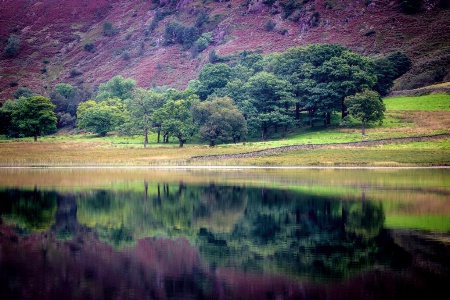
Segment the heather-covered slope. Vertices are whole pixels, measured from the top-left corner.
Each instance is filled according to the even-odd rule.
[[[25,86],[37,93],[47,95],[54,85],[61,82],[94,87],[116,75],[135,78],[141,87],[168,85],[178,88],[185,88],[189,80],[195,79],[203,64],[209,61],[209,53],[214,49],[219,56],[234,54],[244,50],[265,53],[285,50],[290,47],[315,43],[339,43],[361,54],[373,56],[381,56],[397,51],[402,51],[412,59],[414,67],[397,82],[395,89],[411,89],[439,81],[450,80],[450,13],[446,0],[426,0],[419,13],[406,14],[401,11],[398,0],[361,1],[341,0],[268,1],[261,0],[235,0],[218,2],[210,0],[182,0],[178,1],[160,0],[130,0],[126,1],[110,0],[89,1],[85,0],[68,0],[64,1],[4,0],[0,4],[0,50],[4,49],[10,36],[14,34],[19,41],[19,54],[11,57],[2,54],[0,62],[0,100],[5,101],[19,87]],[[168,23],[176,20],[186,26],[198,25],[201,15],[209,17],[202,24],[201,33],[210,33],[214,40],[200,53],[182,49],[180,45],[164,45],[164,31]],[[109,32],[105,32],[105,22],[113,26]],[[84,49],[87,44],[92,47],[91,52]]]

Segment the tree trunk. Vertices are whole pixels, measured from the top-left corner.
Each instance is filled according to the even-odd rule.
[[[183,148],[183,146],[186,140],[180,139],[179,140],[179,148]]]
[[[36,132],[34,135],[34,142],[37,142],[38,137],[38,133]]]
[[[295,108],[295,116],[296,120],[299,120],[300,118],[300,104],[298,103],[296,103]]]
[[[266,139],[267,133],[267,123],[265,122],[263,122],[262,136],[261,137],[263,141]]]
[[[160,139],[161,131],[160,133],[160,128],[159,126],[157,133],[157,143],[160,143]]]
[[[213,139],[211,140],[210,141],[210,147],[214,147],[216,144],[215,145],[215,140]]]
[[[144,122],[145,122],[144,129],[144,148],[146,148],[146,146],[148,143],[148,123],[149,123],[147,115],[145,115]]]
[[[144,147],[145,149],[148,143],[148,130],[146,127],[144,130]]]
[[[344,105],[344,100],[342,100],[341,113],[341,118],[343,119],[348,115],[347,112],[347,108],[345,104]]]
[[[363,138],[365,135],[365,122],[366,121],[362,120],[362,134]]]

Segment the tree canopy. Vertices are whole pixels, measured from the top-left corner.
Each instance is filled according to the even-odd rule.
[[[349,114],[355,118],[361,121],[362,125],[362,136],[366,135],[365,134],[365,125],[370,122],[381,122],[384,118],[385,105],[377,92],[369,90],[365,90],[361,93],[358,93],[354,95],[346,97],[345,102],[348,108]]]
[[[12,125],[17,129],[20,135],[25,136],[33,136],[36,143],[38,136],[50,133],[56,130],[56,116],[54,111],[55,105],[51,102],[49,98],[41,96],[33,96],[25,99],[18,107],[12,111],[11,120]]]
[[[193,113],[195,121],[199,124],[199,132],[202,137],[210,143],[210,146],[215,146],[217,140],[227,141],[232,140],[235,142],[246,136],[247,130],[246,122],[242,114],[235,105],[233,99],[226,97],[221,98],[216,98],[210,101],[196,102],[193,106]]]

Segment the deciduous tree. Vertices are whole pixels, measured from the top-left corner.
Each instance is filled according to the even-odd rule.
[[[362,136],[366,135],[365,134],[365,125],[369,122],[374,122],[378,121],[381,122],[384,118],[385,106],[380,96],[377,92],[369,90],[365,90],[361,93],[358,93],[352,96],[346,97],[345,102],[348,108],[349,114],[355,118],[361,121],[362,125]]]
[[[224,140],[222,141],[232,140],[235,142],[245,137],[247,130],[246,122],[243,116],[235,105],[233,99],[226,97],[221,98],[216,98],[210,101],[198,102],[193,106],[193,113],[195,121],[199,124],[199,132],[202,137],[210,143],[210,146],[215,146],[217,140]]]
[[[41,96],[31,96],[33,97],[26,98],[23,103],[12,111],[12,125],[18,129],[20,135],[27,136],[33,136],[36,143],[38,136],[50,133],[56,130],[56,125],[57,119],[54,111],[55,105],[51,102],[49,98]]]

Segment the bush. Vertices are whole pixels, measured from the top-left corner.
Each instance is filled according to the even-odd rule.
[[[31,90],[25,87],[20,87],[14,92],[13,93],[13,97],[16,99],[20,99],[18,98],[23,97],[27,98],[33,96],[34,94]]]
[[[209,44],[208,40],[204,37],[203,36],[198,39],[197,40],[194,44],[192,48],[192,53],[194,57],[199,53],[206,49],[207,48]]]
[[[186,27],[181,24],[182,23],[176,22],[172,22],[167,24],[164,32],[165,45],[176,44],[181,44],[185,50],[190,49],[200,36],[200,32],[198,28],[192,26]]]
[[[113,36],[118,33],[118,30],[114,28],[114,26],[111,22],[107,21],[103,24],[103,35],[106,36]]]
[[[70,77],[74,77],[84,74],[81,71],[75,68],[71,69],[69,73]]]
[[[19,48],[20,41],[17,37],[16,35],[12,34],[8,39],[6,47],[4,49],[4,55],[8,57],[12,57],[16,56],[19,52],[20,46]]]
[[[270,20],[266,22],[265,26],[265,30],[269,32],[273,30],[276,26],[276,22],[275,22],[271,20]]]
[[[130,59],[130,55],[129,55],[128,51],[123,51],[121,55],[122,59],[124,60],[128,60]]]
[[[86,43],[88,44],[85,44],[83,48],[84,48],[84,50],[88,52],[93,53],[96,51],[94,44],[90,43]]]
[[[310,26],[317,27],[319,25],[320,17],[320,16],[319,12],[315,11],[317,12],[314,12],[309,20],[309,23],[312,25]]]

